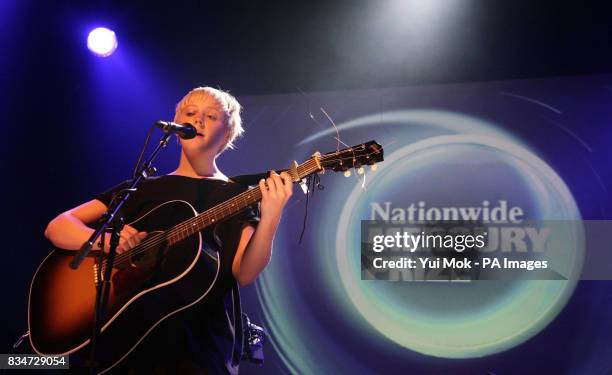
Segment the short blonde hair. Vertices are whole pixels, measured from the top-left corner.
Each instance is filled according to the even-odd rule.
[[[227,127],[225,137],[224,143],[218,153],[220,154],[228,148],[235,149],[234,141],[244,133],[244,129],[242,125],[241,111],[242,107],[235,97],[227,92],[222,90],[209,87],[197,87],[188,92],[177,104],[175,110],[175,120],[179,114],[188,103],[188,100],[192,98],[212,97],[218,102],[222,109],[224,114]]]

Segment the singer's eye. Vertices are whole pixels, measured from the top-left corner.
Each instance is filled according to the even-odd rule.
[[[196,113],[192,112],[188,112],[184,115],[188,116],[192,116]]]
[[[218,120],[217,119],[217,117],[213,115],[208,115],[208,118],[214,121]]]

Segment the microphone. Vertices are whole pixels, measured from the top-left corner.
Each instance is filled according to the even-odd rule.
[[[197,136],[197,130],[192,124],[186,123],[181,125],[173,122],[166,122],[161,120],[154,123],[155,126],[161,129],[167,133],[175,133],[179,135],[183,139],[191,139]]]

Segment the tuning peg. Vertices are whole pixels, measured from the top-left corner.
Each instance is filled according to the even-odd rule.
[[[376,171],[378,168],[377,164],[372,164],[370,167],[371,171]]]
[[[349,170],[345,170],[344,172],[344,176],[347,177],[347,178],[351,176],[351,171]]]
[[[358,169],[357,167],[357,172],[359,175],[363,175],[365,171],[363,167],[361,165]]]

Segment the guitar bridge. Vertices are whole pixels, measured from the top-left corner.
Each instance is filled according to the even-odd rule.
[[[97,287],[100,281],[98,278],[98,273],[99,275],[98,269],[98,265],[97,263],[93,265],[94,277],[94,283],[96,287]]]

